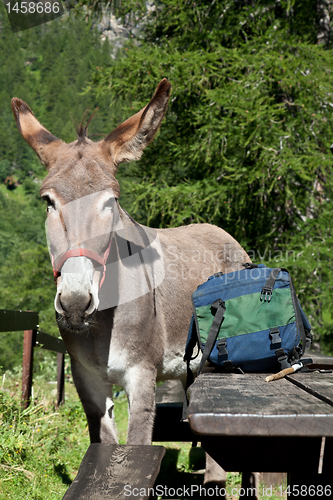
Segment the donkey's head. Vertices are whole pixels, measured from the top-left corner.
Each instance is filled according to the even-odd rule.
[[[50,252],[57,286],[55,305],[56,310],[61,316],[63,325],[70,329],[79,330],[88,325],[90,316],[99,307],[98,291],[104,279],[107,259],[110,249],[113,228],[119,223],[119,213],[116,209],[120,192],[118,183],[115,177],[119,163],[140,159],[144,149],[153,139],[165,114],[171,86],[167,80],[163,79],[158,86],[153,97],[147,106],[120,125],[104,139],[96,143],[86,137],[86,130],[81,127],[78,132],[78,139],[68,145],[53,135],[40,124],[27,104],[18,98],[12,98],[12,109],[21,135],[35,151],[49,172],[42,185],[40,192],[41,196],[47,203],[47,228]]]

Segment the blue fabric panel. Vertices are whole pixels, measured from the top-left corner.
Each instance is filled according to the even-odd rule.
[[[260,292],[265,284],[272,269],[267,268],[246,269],[227,274],[217,277],[213,276],[208,279],[208,281],[199,286],[192,296],[193,301],[196,307],[202,306],[210,304],[219,298],[223,300],[226,300],[240,296]],[[289,276],[287,272],[281,270],[275,283],[274,288],[280,288],[289,287]]]
[[[272,349],[271,342],[269,336],[269,330],[259,332],[256,332],[241,336],[233,337],[227,339],[228,361],[232,361],[235,367],[239,366],[245,371],[249,371],[252,364],[255,369],[262,369],[265,362],[268,368],[275,364],[277,360],[275,353],[275,349]],[[296,323],[293,323],[279,328],[282,342],[281,346],[288,356],[296,344],[297,345],[300,339],[297,333]],[[209,359],[214,363],[221,366],[223,362],[219,360],[217,342],[213,348]]]

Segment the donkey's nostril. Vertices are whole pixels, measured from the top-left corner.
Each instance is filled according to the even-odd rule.
[[[90,307],[92,302],[92,295],[93,294],[89,293],[90,298],[88,303],[85,309],[86,312]]]
[[[64,314],[65,311],[62,303],[60,299],[61,295],[62,294],[58,292],[55,297],[55,301],[54,303],[56,311],[60,314]]]
[[[60,307],[62,308],[64,312],[68,312],[68,310],[64,304],[63,303],[61,299],[61,293],[58,294],[58,299]]]

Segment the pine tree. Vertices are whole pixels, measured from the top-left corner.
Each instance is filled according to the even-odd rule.
[[[154,144],[147,149],[140,163],[121,167],[119,172],[128,177],[127,187],[132,197],[131,213],[142,222],[160,227],[205,221],[220,225],[239,240],[255,260],[273,264],[284,258],[297,274],[300,289],[306,299],[305,308],[312,318],[317,336],[333,338],[333,321],[326,311],[333,292],[327,280],[332,277],[328,259],[312,260],[308,250],[304,255],[304,260],[290,258],[306,247],[310,248],[318,238],[327,241],[321,234],[323,227],[328,238],[332,238],[331,225],[325,217],[332,195],[332,176],[330,146],[333,137],[332,98],[332,52],[327,49],[330,37],[326,37],[327,44],[317,44],[321,28],[318,23],[317,4],[314,0],[285,2],[251,1],[228,2],[160,0],[146,16],[146,26],[140,43],[129,43],[121,57],[95,73],[92,84],[97,95],[109,90],[121,99],[132,99],[132,106],[124,110],[124,118],[144,106],[160,78],[167,77],[173,85],[171,100],[167,117]],[[322,278],[311,288],[306,285],[313,282],[319,260]],[[322,319],[326,313],[325,326]]]

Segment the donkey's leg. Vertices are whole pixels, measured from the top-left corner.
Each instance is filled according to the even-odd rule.
[[[79,362],[72,360],[72,371],[74,382],[87,417],[88,424],[91,443],[109,443],[118,444],[115,425],[112,396],[112,385],[107,384],[95,375],[85,369]]]
[[[126,373],[126,380],[124,387],[128,398],[129,410],[129,418],[128,427],[127,444],[150,445],[151,443],[155,412],[155,398],[156,376],[156,368],[150,367],[135,366],[129,369]]]

